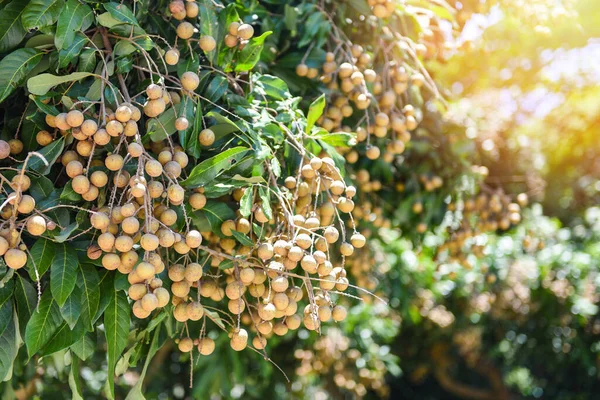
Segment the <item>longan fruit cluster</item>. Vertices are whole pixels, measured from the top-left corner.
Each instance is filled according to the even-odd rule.
[[[345,185],[331,158],[312,157],[302,166],[298,176],[289,176],[282,180],[281,195],[290,202],[292,208],[286,209],[279,201],[269,205],[272,210],[272,216],[268,218],[265,204],[256,199],[247,218],[239,213],[235,220],[225,220],[220,227],[221,235],[203,233],[207,245],[233,256],[250,256],[254,259],[261,260],[259,264],[240,263],[224,270],[224,287],[213,274],[204,274],[197,283],[199,297],[208,297],[214,301],[227,301],[227,310],[256,333],[251,342],[256,349],[263,349],[271,335],[280,336],[303,325],[309,330],[320,330],[321,323],[329,320],[342,321],[348,315],[344,306],[335,304],[331,296],[331,291],[342,292],[350,286],[343,266],[335,267],[330,257],[335,247],[342,257],[351,256],[355,248],[362,248],[366,243],[365,237],[357,231],[346,241],[340,243],[340,231],[333,225],[338,218],[337,213],[349,214],[354,207],[352,199],[356,192],[353,187]],[[183,300],[176,305],[174,313],[176,319],[181,322],[196,318],[197,300],[191,302]],[[242,328],[234,328],[230,334],[230,345],[235,350],[242,350],[248,344],[249,332]],[[185,272],[189,266],[176,264],[169,267],[169,278],[175,282],[185,282]],[[298,316],[299,302],[304,298],[302,288],[296,283],[304,281],[310,302]],[[236,242],[233,231],[250,237],[256,245],[249,247]],[[175,293],[180,288],[174,283],[172,287],[174,299],[179,299],[189,291],[189,283],[183,283],[183,293]],[[234,191],[233,200],[239,202],[253,187]],[[257,223],[265,233],[261,241],[251,227]],[[216,268],[225,259],[216,255],[209,264]],[[191,349],[190,343],[196,343],[190,338],[183,338],[183,349]],[[317,288],[308,287],[314,275]],[[190,315],[189,306],[194,310]]]
[[[39,236],[45,233],[48,229],[52,230],[56,228],[56,223],[41,213],[36,208],[36,201],[31,195],[26,193],[31,188],[31,180],[28,175],[17,172],[10,181],[2,175],[2,190],[7,194],[7,198],[2,203],[2,207],[0,210],[0,217],[4,220],[0,225],[0,256],[3,256],[5,262],[8,267],[15,270],[24,267],[27,261],[27,247],[21,239],[21,232],[24,230],[29,234],[33,236]],[[0,142],[0,148],[4,146]]]
[[[379,397],[385,398],[389,396],[389,388],[386,384],[385,377],[387,369],[381,360],[371,357],[367,354],[362,354],[360,350],[350,347],[350,339],[337,330],[329,328],[326,335],[322,336],[316,341],[313,350],[296,350],[293,355],[301,364],[295,369],[301,383],[305,383],[305,380],[310,380],[311,375],[317,374],[321,376],[329,377],[336,386],[343,391],[349,392],[358,399],[366,396],[368,390],[375,391]],[[354,367],[359,359],[363,360],[363,366],[359,368]]]
[[[378,18],[387,18],[391,16],[397,8],[397,3],[393,0],[368,0],[368,4],[374,16]]]
[[[197,20],[199,12],[199,6],[194,0],[190,1],[174,0],[169,3],[169,11],[173,18],[180,21],[176,29],[177,39],[182,39],[189,42],[194,40],[194,37],[198,30],[193,22]],[[238,22],[232,22],[228,27],[228,32],[224,38],[225,47],[232,48],[236,47],[241,50],[254,35],[254,28],[249,24],[241,24]],[[216,49],[217,45],[216,39],[212,36],[208,35],[202,35],[198,40],[198,45],[203,52],[209,53]],[[168,65],[175,65],[179,62],[180,52],[176,45],[167,50],[164,55],[165,61]]]
[[[460,224],[455,228],[451,225],[447,229],[450,236],[446,242],[438,249],[438,253],[447,252],[448,256],[462,264],[466,264],[465,254],[473,254],[478,257],[483,257],[484,246],[478,245],[471,239],[479,235],[500,230],[507,230],[521,221],[521,207],[526,206],[528,202],[527,195],[522,193],[517,196],[517,202],[513,202],[510,196],[500,191],[491,194],[483,193],[459,202],[449,203],[448,212],[462,214]]]

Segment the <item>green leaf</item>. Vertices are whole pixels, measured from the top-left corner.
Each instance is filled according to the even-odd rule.
[[[317,139],[330,145],[336,147],[351,147],[356,145],[356,135],[352,133],[344,132],[340,132],[330,133],[323,129],[322,129],[317,132],[317,134],[311,135],[312,138]]]
[[[56,253],[52,262],[51,268],[50,285],[51,291],[54,298],[60,307],[64,305],[68,297],[72,293],[76,283],[77,275],[78,257],[76,251],[72,246],[63,243],[63,244],[56,244]]]
[[[73,344],[70,348],[77,357],[83,361],[90,357],[94,352],[96,346],[92,337],[92,334],[85,334],[83,337]]]
[[[22,336],[24,336],[27,323],[35,311],[37,304],[37,290],[24,278],[20,274],[16,274],[15,285],[15,301],[17,309],[17,315],[19,323],[19,328]]]
[[[254,242],[246,235],[238,231],[232,229],[232,233],[236,240],[243,245],[252,248],[254,247]]]
[[[243,156],[250,149],[243,147],[236,147],[227,150],[204,161],[194,167],[188,178],[181,182],[181,185],[185,187],[198,187],[206,185],[220,175],[234,166]]]
[[[136,384],[130,391],[125,399],[126,400],[144,400],[145,398],[142,391],[144,381],[147,371],[150,362],[160,347],[160,324],[154,333],[154,334],[148,350],[146,359],[141,373]]]
[[[224,259],[218,266],[220,270],[226,270],[234,267],[234,263],[233,260],[228,259]]]
[[[235,68],[235,71],[238,72],[250,71],[258,62],[260,60],[260,56],[264,46],[264,42],[267,37],[272,34],[272,31],[266,31],[261,36],[250,39],[250,40],[239,54]]]
[[[14,280],[9,280],[4,286],[0,288],[0,334],[5,330],[8,325],[13,314],[13,303],[12,301],[14,289]]]
[[[43,52],[29,48],[22,48],[16,50],[5,57],[0,62],[0,102],[4,101],[17,87],[21,85],[26,76],[38,65],[43,56]]]
[[[39,354],[43,356],[55,353],[69,347],[78,341],[84,336],[85,332],[81,323],[76,324],[72,330],[67,323],[63,322],[57,329],[56,331],[44,347],[40,350]]]
[[[4,53],[18,45],[22,41],[26,34],[26,30],[22,27],[21,18],[27,5],[27,1],[21,0],[14,0],[3,7],[0,11],[0,53]]]
[[[115,273],[107,270],[102,274],[100,274],[100,299],[98,305],[98,309],[92,320],[92,323],[95,323],[102,315],[104,313],[110,302],[112,297],[111,294],[114,290],[114,279]]]
[[[307,117],[307,121],[306,132],[308,134],[310,133],[316,121],[320,118],[323,113],[326,103],[324,94],[323,94],[318,98],[310,105],[309,110]]]
[[[25,340],[29,356],[30,357],[38,352],[42,347],[46,345],[63,322],[58,304],[53,299],[50,290],[46,290],[42,295],[38,309],[33,314],[26,327]]]
[[[65,3],[61,0],[31,0],[24,10],[22,17],[22,21],[23,27],[27,30],[37,29],[51,25],[55,23]]]
[[[286,83],[281,79],[277,77],[270,75],[259,75],[257,74],[252,76],[258,76],[258,79],[254,80],[256,85],[254,89],[256,91],[258,87],[262,88],[265,95],[277,100],[283,100],[290,97],[289,89]]]
[[[55,244],[50,240],[40,237],[30,249],[31,257],[28,257],[26,267],[30,277],[34,281],[39,280],[36,276],[35,268],[37,268],[38,275],[40,279],[45,273],[51,265],[55,255]],[[33,261],[35,259],[35,267]]]
[[[84,400],[82,393],[80,381],[79,370],[79,359],[76,357],[72,359],[71,366],[69,373],[68,383],[72,393],[72,400]],[[71,351],[73,348],[71,346]]]
[[[218,32],[219,26],[214,3],[210,0],[201,0],[199,4],[200,32],[201,36],[212,36],[218,43],[219,39],[217,32]],[[217,47],[212,51],[205,54],[212,65],[213,62],[217,53]]]
[[[27,88],[32,94],[39,95],[44,95],[52,88],[60,84],[68,82],[77,81],[90,76],[98,76],[88,72],[75,72],[67,75],[58,76],[46,73],[28,79],[27,84]]]
[[[124,292],[112,290],[110,302],[104,314],[104,323],[108,352],[108,382],[110,393],[114,396],[114,386],[115,370],[116,364],[127,343],[127,338],[129,333],[130,317],[130,307]]]
[[[86,49],[81,53],[79,57],[78,70],[81,72],[90,72],[94,71],[96,64],[96,51],[93,49]]]
[[[37,152],[44,157],[48,165],[45,164],[43,160],[36,155],[31,157],[31,158],[27,165],[27,169],[38,172],[46,176],[62,152],[65,144],[65,140],[63,136],[59,139],[54,141]]]
[[[203,94],[205,98],[213,102],[215,102],[221,99],[225,93],[229,86],[227,78],[221,75],[216,75],[212,80],[206,89]]]
[[[253,189],[252,187],[248,187],[244,192],[241,199],[240,200],[240,211],[241,215],[245,217],[249,217],[252,211],[253,201]]]
[[[110,29],[117,25],[123,24],[123,22],[113,17],[108,11],[97,16],[97,20],[99,24]]]
[[[70,329],[73,329],[78,321],[81,314],[82,309],[81,298],[81,290],[76,284],[71,294],[67,299],[63,306],[60,309],[61,314],[65,322],[69,325]]]
[[[69,47],[74,41],[76,32],[84,31],[90,26],[93,21],[93,11],[89,6],[76,0],[68,0],[64,9],[59,16],[56,30],[55,43],[56,48],[60,50]]]
[[[273,216],[271,207],[270,194],[268,188],[264,186],[260,186],[258,191],[260,199],[261,199],[262,203],[262,207],[266,217],[270,220]]]
[[[365,0],[350,0],[349,2],[350,6],[360,13],[361,14],[365,16],[367,16],[371,15],[371,10],[369,6]]]
[[[133,13],[131,11],[126,5],[113,2],[107,3],[109,4],[104,4],[104,8],[108,11],[113,18],[121,22],[126,23],[132,25],[139,26],[139,24]]]
[[[100,301],[100,296],[99,277],[95,267],[93,265],[85,264],[80,264],[79,266],[78,283],[81,290],[81,317],[86,329],[93,330],[94,324],[93,318],[97,313]]]
[[[203,110],[199,101],[196,105],[195,117],[193,124],[190,124],[189,128],[185,131],[179,132],[180,139],[180,143],[185,143],[184,147],[187,153],[196,158],[200,157],[201,152],[199,140],[198,138],[203,126]]]
[[[296,8],[287,4],[286,3],[284,10],[284,21],[287,29],[291,31],[293,36],[295,36],[297,29],[298,12]]]
[[[59,63],[58,67],[63,68],[67,67],[75,57],[77,57],[81,51],[84,45],[87,41],[87,37],[81,33],[77,33],[77,34],[71,45],[59,51]]]
[[[3,382],[12,372],[12,367],[18,352],[18,338],[16,326],[15,324],[14,313],[11,313],[6,324],[6,328],[0,333],[0,382]]]

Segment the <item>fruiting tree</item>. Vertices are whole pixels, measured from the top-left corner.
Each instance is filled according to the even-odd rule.
[[[99,1],[13,0],[0,9],[0,100],[4,114],[0,145],[0,252],[3,262],[1,273],[0,378],[16,382],[30,380],[35,363],[44,365],[63,353],[71,367],[70,389],[79,394],[78,366],[95,352],[96,344],[105,342],[108,371],[105,395],[114,397],[114,377],[130,364],[145,360],[141,375],[130,396],[140,396],[146,370],[156,350],[172,338],[191,361],[214,352],[216,338],[225,335],[234,351],[254,350],[270,361],[268,339],[300,328],[321,333],[323,326],[345,320],[346,304],[376,289],[368,270],[367,237],[378,237],[380,227],[401,228],[417,242],[425,231],[442,223],[446,210],[486,211],[484,221],[477,229],[505,229],[520,219],[518,205],[497,194],[470,203],[461,200],[464,193],[477,191],[476,182],[486,169],[471,169],[462,129],[443,122],[445,104],[422,60],[443,56],[444,36],[440,26],[448,11],[406,6],[394,1],[352,1],[340,5],[302,2],[131,1],[115,2]],[[450,227],[449,257],[459,257],[472,231],[459,222]],[[408,199],[396,210],[398,192]],[[456,183],[467,178],[468,190]],[[448,195],[460,201],[449,205]]]

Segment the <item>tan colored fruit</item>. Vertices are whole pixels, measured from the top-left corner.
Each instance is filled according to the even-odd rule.
[[[9,249],[4,255],[4,260],[7,266],[12,269],[20,269],[26,264],[27,260],[27,255],[24,250],[16,249]]]
[[[300,63],[302,64],[297,65],[296,69],[296,73],[298,76],[303,77],[307,76],[309,68],[308,67],[306,64]]]
[[[154,83],[147,86],[146,90],[146,94],[150,100],[154,100],[161,99],[163,95],[163,91],[162,87]]]
[[[72,181],[72,185],[73,191],[74,191],[79,194],[83,194],[87,192],[90,188],[90,184],[89,180],[86,176],[82,175],[79,175],[74,177]]]
[[[42,217],[38,215],[34,215],[27,220],[26,227],[28,233],[34,236],[39,236],[43,234],[47,229],[46,224],[46,220]]]
[[[230,48],[237,46],[238,42],[238,37],[230,34],[226,34],[224,38],[224,42],[227,47]]]
[[[145,171],[148,175],[152,177],[156,177],[160,176],[163,172],[163,167],[158,160],[148,160],[145,164]]]
[[[112,120],[107,123],[106,128],[105,128],[108,134],[113,137],[117,137],[121,135],[122,134],[124,129],[123,124],[116,120]]]
[[[141,300],[142,308],[147,311],[150,312],[154,311],[158,306],[158,301],[157,297],[153,294],[152,293],[148,293],[143,296]]]
[[[174,282],[171,287],[171,291],[173,294],[175,296],[184,298],[187,297],[190,291],[190,284],[186,281],[181,281],[179,282]]]
[[[201,37],[199,41],[199,45],[202,50],[206,52],[210,52],[214,50],[216,47],[216,43],[215,39],[211,36],[206,35]]]
[[[236,351],[241,351],[245,349],[247,347],[248,335],[247,331],[242,328],[237,331],[234,331],[231,338],[230,344],[232,348]]]
[[[233,22],[229,25],[228,30],[229,34],[235,36],[239,35],[238,34],[238,30],[240,26],[240,23],[238,22]]]
[[[107,156],[105,160],[105,166],[111,171],[117,171],[121,169],[123,167],[124,161],[122,156],[118,154],[112,154],[108,156]]]
[[[197,248],[201,245],[202,241],[202,237],[199,231],[195,230],[190,230],[192,231],[189,231],[185,238],[185,243],[191,248]]]
[[[180,117],[176,119],[175,124],[176,129],[181,131],[186,130],[189,126],[189,122],[187,118],[183,117]]]
[[[208,338],[201,338],[197,347],[200,354],[205,355],[209,355],[213,353],[215,348],[215,343],[212,339]]]
[[[165,62],[169,65],[175,65],[178,63],[180,55],[179,51],[176,49],[169,49],[165,54]]]
[[[184,322],[188,320],[187,309],[187,304],[185,303],[178,303],[173,311],[173,315],[176,320],[180,322]]]
[[[0,236],[0,256],[2,256],[8,251],[9,247],[9,242],[4,237]]]
[[[346,318],[347,314],[347,310],[343,306],[339,305],[336,305],[332,310],[331,314],[334,321],[338,322],[342,321]]]
[[[182,39],[186,40],[192,37],[194,33],[194,26],[190,23],[186,21],[184,21],[179,24],[176,30],[177,34],[178,37]]]
[[[242,39],[248,40],[253,37],[254,33],[254,29],[251,25],[247,24],[243,24],[238,27],[237,32],[237,36],[238,36]]]
[[[53,139],[53,137],[49,132],[45,130],[40,130],[36,135],[36,141],[39,145],[43,146],[47,146],[48,144],[52,143]],[[0,159],[5,158],[0,155]],[[4,142],[7,146],[8,146],[8,143]],[[10,152],[10,148],[8,147],[9,152]],[[1,149],[0,153],[2,153]]]
[[[137,300],[139,301],[135,301],[132,307],[132,311],[135,317],[140,318],[138,319],[143,319],[147,318],[150,314],[150,312],[145,310],[142,306],[141,301]]]
[[[151,264],[147,262],[143,261],[136,266],[135,271],[136,273],[140,278],[145,280],[154,277],[155,271],[155,267]]]
[[[201,319],[203,317],[204,313],[204,307],[198,302],[192,302],[187,305],[186,309],[188,316],[189,319],[193,321],[197,321]]]
[[[129,287],[128,291],[129,297],[133,300],[141,300],[147,293],[146,285],[144,284],[134,284]]]
[[[158,303],[158,307],[165,307],[168,303],[170,299],[170,295],[167,289],[160,287],[154,290],[153,294],[157,297]]]
[[[10,150],[10,153],[14,155],[19,154],[22,152],[24,147],[23,142],[17,139],[12,139],[8,142]]]
[[[185,6],[186,14],[187,18],[196,18],[198,15],[199,11],[199,7],[197,3],[193,2],[186,2]]]
[[[144,113],[149,117],[153,118],[158,116],[164,112],[166,108],[166,102],[161,98],[156,99],[147,101],[144,105]]]
[[[202,267],[200,264],[196,263],[190,263],[185,267],[184,276],[185,280],[189,282],[196,282],[202,278],[203,272]]]
[[[82,112],[78,110],[72,110],[68,112],[66,117],[66,121],[70,127],[80,127],[84,121],[84,116]]]
[[[191,71],[187,71],[182,74],[181,78],[181,82],[182,86],[185,90],[194,91],[199,85],[199,79],[198,75],[194,72]]]
[[[215,136],[214,132],[210,129],[205,129],[200,132],[199,137],[199,141],[201,145],[205,146],[209,146],[213,144],[215,140]]]
[[[145,233],[140,239],[140,245],[144,250],[149,251],[153,251],[157,249],[159,245],[159,239],[156,235],[149,233]]]

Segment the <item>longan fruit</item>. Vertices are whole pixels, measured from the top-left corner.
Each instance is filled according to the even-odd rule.
[[[147,318],[150,314],[150,312],[145,310],[142,305],[140,300],[136,301],[135,301],[132,307],[132,311],[135,317],[140,318],[138,319],[143,319]]]
[[[215,39],[211,36],[207,35],[200,37],[199,44],[200,48],[207,53],[213,51],[216,47],[216,43]]]
[[[227,34],[226,34],[224,38],[224,42],[227,48],[232,48],[238,45],[238,37],[233,35]]]
[[[123,167],[124,161],[122,156],[118,154],[112,154],[108,156],[107,156],[105,160],[105,166],[111,171],[117,171],[121,169]]]
[[[24,146],[22,141],[18,139],[12,139],[8,142],[10,150],[10,153],[14,155],[19,154],[23,151]]]
[[[117,108],[115,112],[115,116],[116,120],[122,123],[126,123],[130,120],[132,116],[132,112],[131,108],[126,105],[122,105]]]
[[[199,78],[198,76],[195,72],[189,71],[182,73],[181,80],[182,87],[186,90],[193,91],[199,86]]]
[[[159,247],[159,239],[156,235],[149,233],[145,233],[147,234],[142,235],[140,239],[140,246],[146,251],[152,251]]]
[[[146,94],[148,97],[148,99],[152,100],[161,99],[163,95],[163,91],[162,87],[156,84],[152,83],[153,84],[148,85],[146,89]]]
[[[201,339],[200,339],[197,347],[200,354],[207,356],[213,353],[215,348],[215,341],[211,339],[206,337]]]
[[[66,114],[66,118],[65,119],[67,123],[70,127],[80,127],[84,121],[84,116],[82,112],[78,110],[71,110]]]
[[[189,294],[190,290],[190,284],[186,281],[182,281],[178,282],[173,282],[172,286],[171,287],[171,291],[173,294],[175,296],[184,298]]]
[[[16,270],[22,268],[26,264],[27,260],[27,254],[22,250],[13,248],[8,250],[4,255],[4,260],[6,264],[9,268]]]
[[[183,117],[180,117],[176,119],[175,124],[176,129],[181,131],[186,130],[189,126],[189,122],[187,118]]]
[[[228,31],[230,35],[237,36],[238,34],[238,30],[240,26],[240,23],[235,21],[229,24]]]
[[[347,314],[347,310],[343,306],[339,305],[335,305],[337,306],[334,306],[331,312],[331,315],[334,321],[338,322],[342,321],[346,318]]]
[[[199,11],[199,7],[197,3],[188,1],[185,5],[185,9],[187,18],[194,18],[198,16]]]
[[[198,302],[192,302],[187,305],[186,309],[187,313],[189,319],[193,321],[197,321],[201,319],[203,317],[204,313],[204,307]]]
[[[165,62],[169,65],[175,65],[179,62],[180,52],[176,49],[169,49],[165,54]]]
[[[154,177],[159,177],[163,172],[163,167],[158,160],[148,160],[145,164],[145,171],[149,176]]]
[[[46,225],[46,221],[42,216],[36,215],[31,217],[27,220],[26,227],[28,233],[34,236],[39,236],[43,234],[47,229]]]
[[[142,297],[141,302],[142,308],[146,311],[151,312],[155,310],[158,306],[158,301],[157,297],[153,294],[151,293],[147,293]]]
[[[176,29],[177,36],[182,39],[186,40],[192,37],[194,33],[194,26],[190,23],[186,21],[180,23]]]
[[[165,111],[166,107],[166,102],[161,97],[157,99],[149,100],[144,105],[144,112],[148,117],[153,118],[158,116]]]
[[[237,36],[241,38],[241,39],[248,40],[253,37],[254,33],[254,29],[251,25],[247,24],[243,24],[238,27],[237,32]]]
[[[52,143],[53,139],[53,137],[49,132],[45,130],[40,130],[36,135],[36,142],[41,146],[46,146],[51,143]],[[4,158],[6,157],[1,157],[0,153],[0,159]],[[2,141],[5,143],[7,142]],[[0,152],[1,153],[1,149]]]
[[[297,75],[301,77],[303,77],[307,76],[309,69],[307,65],[302,63],[298,65],[297,65],[295,70]]]
[[[128,292],[129,297],[133,300],[141,300],[147,293],[147,289],[145,284],[134,284],[129,287]]]
[[[167,289],[160,287],[155,289],[154,289],[153,293],[156,297],[158,301],[158,307],[163,307],[167,305],[170,299],[170,295]]]
[[[190,230],[192,231],[189,231],[185,238],[185,241],[187,245],[191,248],[197,248],[201,245],[202,241],[202,237],[199,231],[195,230]]]
[[[354,233],[351,237],[350,241],[351,241],[352,246],[356,248],[363,248],[366,243],[366,239],[362,234],[358,233]]]
[[[248,336],[248,334],[246,330],[242,328],[241,328],[237,331],[233,332],[230,342],[231,347],[236,351],[240,351],[244,350],[247,346]]]
[[[210,129],[205,129],[200,132],[199,137],[199,141],[201,145],[205,146],[209,146],[213,144],[215,140],[215,136],[214,132]]]

